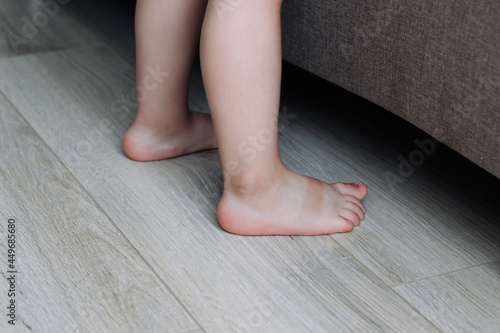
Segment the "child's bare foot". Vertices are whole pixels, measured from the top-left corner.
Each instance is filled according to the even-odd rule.
[[[140,123],[136,120],[132,126],[124,136],[122,144],[124,153],[130,158],[137,161],[152,161],[170,158],[194,152],[218,147],[211,116],[203,113],[193,111],[189,111],[189,116],[183,124],[176,125],[175,130],[170,132],[162,128],[155,128]]]
[[[341,183],[327,184],[313,178],[297,174],[285,169],[277,177],[261,182],[257,186],[233,187],[225,189],[217,210],[218,219],[222,228],[231,233],[242,235],[316,235],[349,232],[365,218],[365,209],[361,200],[367,195],[367,187],[364,183],[350,184]]]

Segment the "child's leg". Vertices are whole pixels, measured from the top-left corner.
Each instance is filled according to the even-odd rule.
[[[283,164],[279,156],[277,127],[281,70],[280,0],[257,0],[221,3],[216,0],[210,0],[203,25],[201,40],[201,52],[202,70],[206,91],[214,122],[224,175],[224,191],[217,213],[220,224],[228,232],[247,235],[267,235],[271,234],[300,235],[326,234],[349,231],[363,219],[365,210],[361,201],[367,193],[366,185],[337,183],[329,185],[318,180],[291,172]]]
[[[191,66],[198,43],[204,13],[207,0],[138,0],[136,11],[137,80],[139,105],[135,122],[124,138],[123,147],[125,154],[134,160],[147,161],[168,158],[200,150],[217,147],[211,116],[188,110],[188,88]]]

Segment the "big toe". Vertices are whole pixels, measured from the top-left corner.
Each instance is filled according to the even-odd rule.
[[[361,182],[357,182],[359,183],[338,183],[333,185],[335,185],[339,188],[340,192],[345,195],[350,195],[355,197],[361,200],[367,195],[368,190],[367,185]]]

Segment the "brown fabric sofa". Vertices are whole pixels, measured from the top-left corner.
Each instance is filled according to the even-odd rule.
[[[496,0],[462,0],[424,1],[400,0],[385,1],[379,0],[284,0],[282,9],[283,51],[284,59],[364,98],[371,101],[408,121],[496,176],[500,178],[500,2]]]

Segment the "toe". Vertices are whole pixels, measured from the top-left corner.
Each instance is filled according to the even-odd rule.
[[[340,211],[340,216],[346,220],[350,222],[355,226],[359,225],[361,221],[359,216],[354,212],[351,210],[345,208]]]
[[[355,203],[351,201],[347,201],[345,205],[345,208],[350,210],[356,214],[357,215],[358,215],[360,221],[364,220],[365,216],[364,212],[363,211],[360,206],[359,206]]]
[[[352,196],[345,196],[346,202],[350,202],[356,205],[361,209],[363,213],[366,213],[366,209],[362,201],[357,198],[358,197]]]
[[[335,232],[334,230],[334,233],[340,232],[341,233],[346,233],[352,231],[354,227],[355,226],[353,222],[344,218],[340,217],[337,225],[340,226],[337,230],[337,227]]]
[[[355,197],[360,200],[362,200],[367,194],[368,189],[367,188],[366,184],[362,183],[363,182],[359,182],[357,183],[337,183],[335,184],[342,194],[346,195],[350,195]]]

